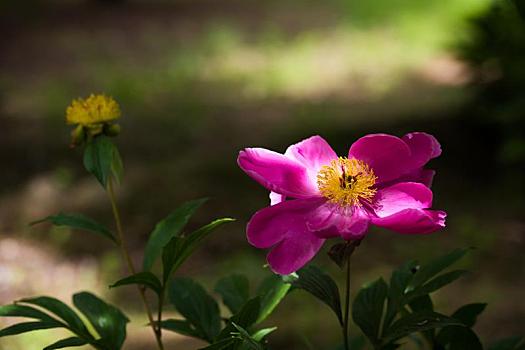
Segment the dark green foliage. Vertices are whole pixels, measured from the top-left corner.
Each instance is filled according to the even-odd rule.
[[[35,305],[47,310],[54,314],[64,321],[69,327],[74,333],[89,337],[90,335],[86,327],[78,315],[68,306],[64,303],[57,299],[51,297],[44,296],[40,297],[23,299],[19,302]]]
[[[243,349],[252,350],[264,350],[264,347],[257,341],[242,327],[234,322],[232,322],[232,324],[238,332],[238,334],[239,338],[243,341],[241,345],[242,350]]]
[[[120,349],[126,337],[126,326],[129,320],[120,310],[113,306],[108,304],[101,299],[90,293],[86,292],[83,292],[73,295],[73,302],[76,308],[78,308],[89,321],[102,338],[95,342],[109,349]]]
[[[249,284],[246,276],[235,274],[218,281],[215,288],[221,296],[225,305],[229,308],[232,314],[229,318],[221,318],[224,322],[223,328],[217,303],[200,285],[187,278],[175,278],[170,285],[169,294],[170,300],[175,307],[183,316],[184,320],[169,319],[161,323],[162,328],[182,334],[202,339],[212,344],[205,349],[226,349],[237,350],[264,349],[265,337],[276,329],[276,327],[263,328],[258,330],[254,329],[255,325],[262,321],[272,312],[287,293],[291,286],[283,281],[279,276],[272,275],[264,280],[259,287],[255,296],[250,297]]]
[[[418,313],[410,314],[401,318],[392,324],[386,332],[382,341],[384,344],[388,344],[392,342],[416,332],[421,332],[447,326],[463,326],[463,324],[459,321],[450,317],[429,311],[423,311]]]
[[[285,283],[279,276],[275,275],[271,275],[264,280],[258,288],[257,293],[261,298],[261,306],[259,315],[256,323],[259,323],[265,320],[274,310],[284,298],[290,290],[291,286],[289,283]]]
[[[184,227],[195,212],[207,199],[200,199],[187,202],[177,208],[174,212],[164,219],[159,222],[155,227],[149,238],[145,248],[143,264],[143,269],[148,272],[152,267],[155,261],[161,254],[162,250],[172,238],[179,235]]]
[[[96,339],[94,335],[89,332],[88,327],[73,309],[59,300],[54,298],[45,296],[20,300],[17,304],[8,305],[0,307],[0,316],[35,318],[39,321],[18,323],[0,331],[0,337],[18,334],[42,329],[59,328],[66,328],[77,336],[60,340],[46,347],[47,350],[79,346],[88,344],[99,350],[117,350],[121,348],[126,336],[126,326],[128,319],[121,311],[92,294],[84,292],[73,295],[73,303],[86,318],[90,327],[94,328],[100,337]],[[47,312],[34,308],[32,305],[42,308]]]
[[[123,172],[122,169],[122,161],[117,148],[116,148],[108,137],[102,135],[96,137],[87,144],[84,151],[84,158],[83,160],[85,169],[90,173],[94,175],[103,187],[107,187],[110,176],[114,178],[117,182],[121,181]]]
[[[353,303],[352,313],[352,317],[354,321],[373,344],[375,345],[379,344],[379,340],[381,337],[380,330],[384,306],[388,291],[388,286],[382,278],[380,278],[368,286],[360,290]]]
[[[478,303],[465,305],[449,316],[436,312],[429,294],[444,287],[465,274],[465,270],[445,271],[467,253],[470,249],[458,249],[420,265],[415,261],[409,261],[393,271],[388,285],[381,277],[358,292],[353,302],[352,317],[355,323],[367,337],[374,349],[390,350],[400,348],[403,343],[403,338],[409,338],[421,348],[426,343],[436,349],[445,350],[471,349],[475,350],[482,349],[480,341],[471,328],[486,305]],[[317,268],[310,266],[299,271],[297,275],[283,276],[296,288],[305,289],[328,305],[336,314],[340,315],[339,293],[333,280]],[[422,341],[421,336],[425,337],[425,342]]]
[[[442,274],[432,279],[412,292],[406,294],[406,300],[411,300],[431,293],[438,290],[454,281],[465,274],[468,271],[464,270],[454,270],[449,272]]]
[[[56,322],[61,325],[64,324],[52,317],[50,315],[28,305],[14,304],[8,305],[0,306],[0,316],[7,317],[23,317],[36,319],[44,321],[52,322]]]
[[[467,253],[469,249],[456,249],[450,253],[446,254],[435,259],[420,267],[415,273],[408,285],[408,289],[412,291],[427,282],[433,277],[440,273],[444,270],[463,257]]]
[[[225,223],[234,221],[234,219],[228,218],[222,218],[214,221],[185,236],[174,236],[169,243],[164,247],[162,256],[163,268],[163,284],[166,283],[172,273],[176,271],[182,264],[194,251],[205,238],[215,229]]]
[[[525,6],[522,0],[492,1],[490,7],[470,19],[469,35],[464,37],[457,45],[457,52],[474,74],[473,100],[468,107],[468,115],[472,116],[471,124],[485,124],[490,135],[500,135],[497,140],[492,141],[496,148],[495,152],[482,152],[486,160],[487,154],[493,153],[499,156],[497,160],[507,163],[520,164],[525,158],[525,119],[522,114],[525,107],[525,67],[523,63],[525,59]]]
[[[245,303],[238,313],[232,316],[227,323],[226,327],[222,330],[216,340],[221,340],[230,337],[232,333],[234,333],[236,329],[235,325],[246,328],[250,327],[256,322],[259,315],[260,309],[260,297],[256,297],[251,299]]]
[[[388,327],[391,323],[396,315],[405,303],[405,291],[414,274],[413,270],[417,267],[417,262],[413,261],[409,261],[393,271],[391,275],[387,299],[387,308],[384,323],[385,327]]]
[[[469,327],[474,326],[476,322],[478,317],[485,309],[487,305],[486,303],[471,303],[473,304],[468,304],[461,307],[452,314],[452,318],[453,317],[461,321],[465,325]]]
[[[43,350],[49,350],[60,349],[70,347],[76,347],[86,345],[87,343],[86,341],[80,338],[76,337],[72,337],[64,339],[63,339],[56,342],[45,347]]]
[[[221,319],[217,302],[209,295],[201,285],[188,278],[176,278],[171,282],[168,295],[171,302],[179,312],[194,328],[198,337],[211,343],[219,333],[221,328]]]
[[[305,267],[297,272],[298,278],[292,281],[292,286],[295,288],[302,289],[308,292],[330,307],[336,315],[341,325],[343,322],[339,290],[334,280],[328,275],[315,266],[310,265]]]
[[[453,313],[451,317],[462,322],[465,327],[451,326],[442,328],[438,333],[435,339],[436,342],[442,346],[450,350],[457,350],[466,348],[474,350],[480,350],[483,348],[478,336],[468,327],[473,327],[477,320],[477,318],[484,310],[487,304],[481,303],[474,303],[472,304],[468,304],[461,307]]]
[[[190,322],[186,320],[172,319],[163,320],[160,324],[161,328],[178,333],[184,335],[197,338],[201,338],[201,334],[197,330]]]
[[[5,328],[0,331],[0,337],[15,335],[32,331],[37,330],[47,329],[54,328],[59,328],[60,326],[59,324],[52,322],[32,321],[34,322],[29,322],[19,323]]]
[[[149,272],[139,272],[139,273],[124,278],[116,282],[110,286],[111,288],[126,285],[134,284],[141,285],[147,287],[156,293],[161,297],[162,291],[162,286],[161,282],[153,273]]]
[[[230,311],[234,314],[240,310],[243,305],[249,298],[249,283],[248,279],[244,276],[239,274],[234,274],[221,279],[216,283],[215,287],[215,291],[221,295],[224,304],[228,307]]]
[[[83,230],[99,234],[111,240],[116,243],[117,241],[112,232],[108,228],[92,219],[81,214],[74,214],[60,213],[56,215],[52,215],[42,219],[32,222],[31,225],[38,224],[44,222],[49,222],[56,226],[65,226],[70,228],[75,229]]]

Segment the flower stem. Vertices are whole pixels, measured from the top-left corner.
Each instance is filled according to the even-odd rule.
[[[350,350],[349,337],[348,333],[349,323],[350,296],[350,288],[351,266],[350,262],[351,254],[348,254],[346,264],[346,274],[345,297],[345,308],[343,318],[343,328],[344,350]]]
[[[163,289],[159,296],[158,308],[157,321],[157,328],[158,336],[159,340],[161,340],[162,334],[162,329],[161,325],[162,319],[162,314],[164,302],[165,293],[164,288]]]
[[[113,187],[113,182],[110,176],[108,180],[107,192],[111,203],[113,214],[117,230],[118,238],[118,243],[121,249],[122,254],[127,264],[129,272],[132,274],[136,274],[136,270],[128,249],[123,232],[120,216]],[[161,339],[161,330],[160,326],[155,326],[153,315],[145,295],[145,289],[138,285],[138,290],[146,312],[148,317],[149,322],[154,333],[157,344],[159,350],[164,350],[164,348]],[[160,303],[159,308],[163,307]],[[159,311],[159,315],[161,315],[161,311]]]

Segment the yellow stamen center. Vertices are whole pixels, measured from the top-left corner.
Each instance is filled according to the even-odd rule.
[[[330,165],[326,165],[322,167],[317,176],[317,182],[319,190],[323,196],[333,203],[337,204],[342,207],[355,206],[360,206],[365,202],[370,202],[376,193],[376,189],[373,187],[377,178],[374,174],[373,170],[364,162],[360,160],[341,157],[339,159],[331,161]]]
[[[71,105],[67,108],[66,115],[66,120],[68,124],[79,124],[85,126],[89,126],[96,124],[105,123],[119,118],[121,113],[118,103],[111,97],[103,95],[96,95],[92,94],[86,99],[79,98],[72,101]]]

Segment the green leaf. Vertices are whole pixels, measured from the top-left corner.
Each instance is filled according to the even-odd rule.
[[[523,345],[525,344],[525,338],[524,338],[520,336],[515,336],[511,337],[499,340],[493,344],[489,347],[489,350],[521,350]]]
[[[46,313],[32,307],[26,305],[14,304],[9,304],[11,305],[0,306],[0,316],[5,317],[24,317],[37,319],[48,322],[60,322]],[[66,327],[65,323],[63,326]]]
[[[381,278],[380,278],[359,291],[353,303],[352,313],[352,317],[354,321],[374,345],[378,343],[380,327],[382,318],[385,300],[387,296],[388,287],[385,281]]]
[[[122,159],[118,150],[115,146],[114,148],[113,159],[113,161],[111,165],[111,172],[117,183],[120,184],[122,183],[124,171]]]
[[[247,301],[238,312],[231,317],[231,321],[236,324],[244,328],[248,328],[254,324],[257,320],[259,315],[261,304],[261,298],[258,296],[254,298]]]
[[[279,276],[275,275],[269,275],[261,284],[258,289],[257,293],[261,298],[261,306],[259,316],[255,324],[257,324],[265,320],[273,311],[279,304],[287,294],[291,287],[291,283],[285,283]]]
[[[56,226],[66,226],[75,229],[83,230],[99,234],[117,243],[117,240],[109,229],[103,225],[81,214],[77,214],[73,213],[69,214],[65,213],[59,213],[59,214],[46,217],[46,218],[32,222],[31,225],[38,224],[44,222],[49,222]]]
[[[195,212],[207,199],[200,199],[187,202],[180,206],[171,214],[162,220],[156,225],[147,242],[144,255],[143,266],[144,271],[150,271],[155,261],[161,254],[162,250],[172,238],[179,235],[181,231]]]
[[[483,348],[482,344],[477,336],[470,328],[461,326],[448,326],[443,328],[442,328],[436,337],[436,342],[444,347],[449,350],[462,350],[466,349],[471,350],[482,350]]]
[[[434,309],[433,303],[429,295],[425,295],[416,298],[410,301],[409,304],[410,308],[415,312],[426,311],[433,311]]]
[[[438,274],[450,266],[464,256],[470,249],[468,248],[466,249],[457,249],[449,253],[439,257],[422,266],[415,274],[413,278],[408,287],[408,291],[411,291],[425,283]]]
[[[398,339],[408,336],[410,334],[448,326],[464,326],[461,322],[450,317],[430,311],[417,312],[419,313],[410,314],[394,322],[382,340],[383,344],[387,344]]]
[[[461,307],[453,313],[451,317],[463,323],[467,327],[453,326],[443,327],[436,336],[436,341],[443,346],[448,346],[447,349],[452,350],[470,349],[475,350],[481,350],[483,347],[477,335],[468,327],[472,327],[476,322],[477,318],[484,310],[487,304],[481,303],[475,303],[471,304],[468,304]]]
[[[113,350],[120,349],[126,337],[126,325],[129,321],[127,317],[117,308],[105,302],[96,296],[88,292],[82,292],[74,295],[73,300],[74,305],[83,313],[93,326],[101,338],[98,342]]]
[[[51,312],[56,315],[68,324],[69,328],[74,332],[79,335],[87,339],[93,339],[93,338],[80,318],[70,307],[61,301],[55,298],[44,296],[40,297],[23,299],[19,302],[35,305],[43,308]]]
[[[162,256],[163,266],[163,280],[165,284],[171,274],[179,268],[182,264],[194,251],[205,238],[215,229],[225,223],[234,221],[234,219],[228,218],[221,219],[218,219],[202,227],[188,235],[183,237],[175,237],[164,247]]]
[[[240,340],[236,338],[226,338],[228,339],[223,339],[212,344],[204,348],[200,348],[199,350],[227,350],[225,349],[231,350],[233,346],[234,346],[240,343]]]
[[[484,311],[487,305],[486,303],[473,303],[462,306],[453,313],[451,317],[456,319],[462,322],[465,326],[469,327],[473,327],[477,321],[477,317]]]
[[[46,346],[43,350],[49,350],[60,349],[70,347],[76,347],[86,345],[87,343],[86,341],[80,338],[76,337],[71,337],[69,338],[63,339],[56,342],[50,345]]]
[[[122,171],[122,162],[117,149],[107,136],[98,136],[86,145],[84,152],[84,158],[83,160],[85,169],[96,177],[100,183],[105,189],[107,186],[108,180],[111,175],[118,181],[121,181]]]
[[[334,281],[330,276],[323,272],[317,267],[311,265],[305,267],[297,272],[298,278],[291,283],[293,287],[305,290],[320,300],[327,305],[333,310],[341,324],[343,323],[342,318],[340,297],[339,290],[336,283]]]
[[[237,313],[246,302],[249,298],[249,282],[247,278],[243,275],[237,274],[232,275],[228,276],[221,279],[217,282],[214,289],[217,293],[221,295],[224,304],[228,307],[232,314]]]
[[[242,327],[247,328],[253,325],[256,321],[258,317],[260,310],[260,297],[256,297],[246,302],[243,306],[240,311],[231,317],[227,325],[219,334],[216,339],[217,340],[228,338],[235,331],[236,327],[233,325],[235,324]]]
[[[169,298],[171,302],[180,313],[194,326],[198,333],[205,340],[211,343],[215,337],[219,334],[221,326],[221,320],[218,306],[216,302],[205,290],[201,285],[188,278],[177,278],[172,280],[169,290]]]
[[[434,312],[434,306],[432,300],[429,295],[424,295],[415,298],[409,301],[408,304],[410,308],[414,313],[423,312]],[[435,329],[431,329],[422,332],[422,335],[426,338],[429,343],[433,344],[435,341]]]
[[[408,301],[414,298],[429,294],[451,283],[459,278],[464,275],[468,271],[464,270],[454,270],[449,272],[441,274],[423,285],[417,288],[411,292],[406,295],[405,298]]]
[[[0,337],[10,336],[28,332],[38,330],[63,327],[60,323],[52,322],[32,321],[34,322],[26,322],[13,325],[0,330]]]
[[[273,332],[278,328],[276,327],[269,327],[271,328],[267,328],[261,329],[252,334],[252,338],[257,341],[260,342],[268,335]]]
[[[162,286],[160,280],[153,273],[149,272],[139,272],[139,273],[124,278],[114,283],[114,284],[109,287],[111,288],[126,285],[134,284],[146,286],[152,290],[160,296],[162,292]]]
[[[202,339],[203,335],[198,333],[198,331],[193,327],[191,323],[186,320],[172,319],[163,320],[160,324],[161,328],[178,333],[184,335],[188,336]]]
[[[366,339],[364,336],[360,335],[360,336],[353,337],[350,341],[350,348],[353,350],[360,350],[364,348],[365,348],[366,342],[367,344]]]
[[[391,273],[390,284],[388,291],[387,302],[387,309],[384,322],[384,327],[388,328],[399,311],[403,308],[405,291],[414,274],[414,270],[417,265],[417,261],[409,261],[396,269]]]
[[[243,345],[247,345],[247,348],[253,350],[264,350],[263,346],[258,342],[254,339],[251,336],[244,328],[237,324],[233,322],[232,323],[232,324],[238,332],[240,338],[244,341]]]
[[[349,348],[353,350],[360,350],[364,348],[367,343],[367,341],[365,337],[361,335],[360,335],[350,339],[350,344]],[[345,346],[341,343],[333,350],[345,350]],[[388,350],[388,348],[382,346],[381,350]]]

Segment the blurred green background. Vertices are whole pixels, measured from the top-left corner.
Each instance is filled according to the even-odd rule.
[[[193,228],[217,217],[232,216],[239,220],[216,232],[180,272],[195,278],[211,289],[219,276],[234,272],[247,273],[254,284],[269,274],[263,253],[245,241],[244,228],[252,213],[268,204],[267,192],[239,170],[235,162],[239,149],[255,145],[283,152],[289,144],[319,133],[342,155],[351,143],[365,133],[384,132],[399,135],[412,131],[432,132],[442,144],[444,154],[429,165],[438,171],[434,181],[435,207],[449,212],[447,229],[429,236],[405,236],[373,229],[355,255],[353,289],[381,274],[387,277],[392,267],[412,258],[427,259],[457,247],[473,246],[477,248],[463,264],[473,272],[434,297],[439,308],[446,313],[469,301],[490,303],[476,328],[485,341],[524,332],[525,319],[524,204],[525,117],[525,30],[522,1],[456,0],[325,0],[237,0],[7,1],[0,1],[0,184],[0,305],[29,295],[54,295],[69,303],[71,294],[87,288],[121,306],[132,319],[126,350],[150,349],[154,344],[134,288],[108,290],[107,286],[126,272],[117,251],[96,236],[43,226],[30,228],[27,223],[60,210],[82,212],[111,224],[110,207],[98,184],[83,171],[80,149],[69,149],[69,128],[64,122],[65,109],[72,99],[95,92],[105,92],[117,99],[123,108],[122,132],[117,141],[125,163],[125,182],[118,192],[125,228],[137,262],[153,225],[183,201],[206,196],[212,198],[190,224]],[[316,348],[327,348],[338,341],[338,325],[328,310],[306,294],[297,292],[290,295],[269,320],[280,328],[269,338],[274,349],[304,349],[309,341]],[[58,337],[54,331],[45,331],[0,340],[0,350],[38,350]],[[201,343],[167,333],[168,348],[193,349]],[[338,274],[323,252],[315,262]]]

